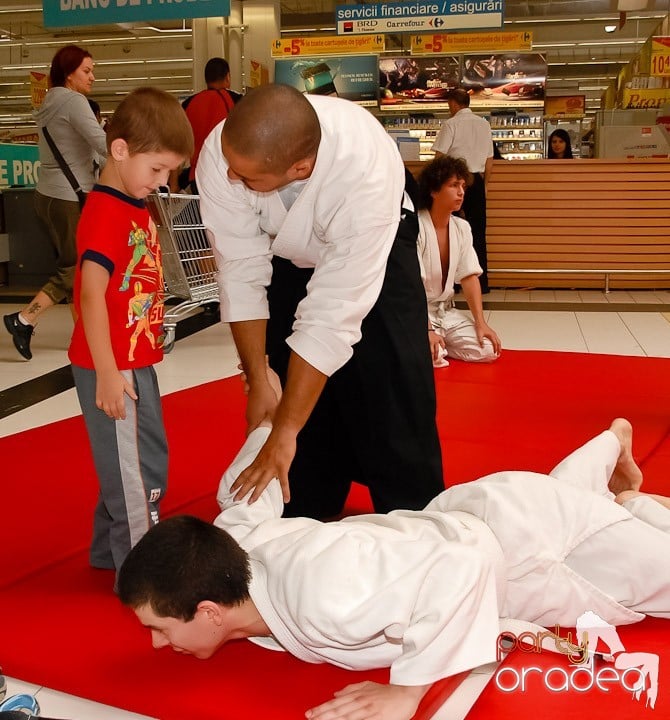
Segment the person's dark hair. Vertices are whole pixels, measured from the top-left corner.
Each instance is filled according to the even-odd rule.
[[[572,159],[573,156],[570,137],[567,131],[561,128],[558,128],[551,133],[548,140],[548,144],[547,159]],[[564,155],[560,158],[553,151],[551,142],[554,137],[558,137],[566,143],[566,147]]]
[[[233,151],[258,162],[264,167],[264,171],[279,174],[285,172],[293,163],[316,156],[321,137],[321,129],[317,114],[305,96],[293,87],[279,84],[268,84],[256,88],[247,93],[233,108],[223,126],[222,139]]]
[[[215,82],[219,82],[226,79],[230,72],[230,67],[228,62],[224,58],[218,57],[213,57],[208,60],[205,66],[204,73],[205,82],[208,86]]]
[[[51,63],[50,72],[50,85],[53,87],[64,87],[68,76],[77,70],[85,58],[92,58],[91,54],[87,50],[75,45],[68,45],[59,49],[54,56]]]
[[[199,603],[207,600],[229,607],[238,606],[248,599],[251,571],[247,554],[227,532],[196,517],[184,515],[163,520],[151,528],[130,551],[118,574],[118,594],[122,603],[134,609],[147,605],[160,617],[172,617],[188,622],[194,618]]]
[[[109,151],[114,140],[120,138],[127,142],[131,154],[170,151],[185,158],[190,158],[193,152],[194,141],[192,129],[187,117],[177,99],[166,92],[152,87],[142,87],[133,91],[118,105],[107,127],[107,147]]]
[[[464,180],[467,187],[473,183],[473,178],[464,159],[441,155],[426,164],[418,177],[419,195],[419,206],[426,209],[430,209],[434,201],[431,193],[439,191],[443,185],[453,177]]]
[[[450,90],[447,94],[447,99],[452,100],[457,104],[462,107],[470,107],[470,94],[463,88],[458,87]]]

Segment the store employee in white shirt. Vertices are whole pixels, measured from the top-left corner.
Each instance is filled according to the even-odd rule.
[[[486,234],[486,188],[491,174],[493,159],[493,141],[490,125],[485,119],[474,114],[470,109],[470,97],[467,91],[461,88],[457,88],[449,92],[448,101],[451,118],[443,122],[432,148],[435,153],[464,159],[474,177],[474,182],[466,192],[462,208],[465,218],[470,224],[473,237],[473,245],[483,272],[479,279],[483,293],[489,293],[487,269]]]
[[[201,197],[202,216],[218,260],[222,320],[229,322],[249,385],[247,420],[250,431],[265,418],[273,418],[273,429],[255,460],[238,478],[232,490],[254,502],[273,477],[279,478],[287,505],[285,515],[325,518],[340,513],[353,479],[368,485],[378,513],[398,508],[418,509],[443,488],[441,457],[435,421],[434,381],[426,332],[427,312],[416,252],[418,226],[414,208],[404,192],[405,170],[394,142],[368,112],[350,102],[331,97],[307,96],[288,86],[267,85],[251,91],[211,133],[201,151],[196,175]],[[282,379],[284,392],[280,401],[268,383],[264,354]]]

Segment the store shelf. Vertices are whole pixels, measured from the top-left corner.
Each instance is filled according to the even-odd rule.
[[[480,113],[491,125],[493,140],[504,158],[518,160],[543,158],[544,144],[544,123],[541,109],[536,112],[502,110],[500,115],[495,115],[495,109],[491,110],[487,109],[486,113]],[[400,131],[420,140],[420,160],[431,160],[435,154],[430,150],[441,127],[441,123],[449,116],[425,118],[407,115],[396,110],[395,114],[386,116],[380,119],[387,131],[395,133]]]

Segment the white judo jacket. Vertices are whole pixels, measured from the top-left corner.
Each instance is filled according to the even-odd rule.
[[[443,287],[442,266],[437,236],[429,211],[423,208],[418,214],[419,222],[419,233],[417,246],[421,275],[427,297],[429,321],[433,327],[441,326],[441,317],[451,309],[454,295],[454,284],[471,275],[482,275],[482,270],[473,247],[472,233],[468,222],[452,215],[449,221],[449,265],[448,274]]]
[[[394,511],[386,515],[353,516],[332,524],[305,518],[280,519],[283,508],[280,484],[274,479],[254,504],[233,500],[229,488],[242,470],[252,462],[270,431],[261,427],[250,434],[242,450],[222,478],[217,499],[222,510],[214,523],[231,534],[249,554],[252,572],[250,595],[279,645],[302,660],[315,663],[326,662],[349,669],[389,667],[391,684],[422,685],[495,660],[500,617],[512,612],[520,619],[552,626],[557,622],[571,625],[588,608],[615,625],[634,622],[644,617],[623,607],[566,567],[563,562],[570,546],[603,527],[631,516],[622,507],[593,493],[585,493],[575,514],[565,513],[567,533],[528,512],[534,501],[524,499],[525,492],[535,498],[545,480],[553,489],[539,502],[561,503],[562,491],[567,490],[570,507],[574,507],[573,489],[552,478],[531,473],[500,473],[478,482],[456,486],[439,495],[424,511]]]
[[[195,172],[201,199],[201,214],[218,263],[222,321],[230,322],[269,318],[266,291],[272,277],[272,256],[276,254],[300,267],[314,268],[306,298],[300,303],[288,346],[328,377],[346,363],[353,353],[352,346],[361,338],[361,323],[379,297],[391,248],[397,231],[404,188],[404,167],[395,144],[378,121],[365,110],[348,101],[329,97],[307,96],[319,118],[322,135],[314,170],[288,212],[278,192],[259,193],[227,178],[228,167],[221,150],[221,122],[206,139]]]

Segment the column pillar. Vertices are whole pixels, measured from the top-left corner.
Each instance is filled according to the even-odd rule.
[[[281,17],[280,4],[279,0],[244,0],[243,7],[243,22],[245,29],[242,40],[243,44],[243,61],[242,66],[243,78],[245,86],[249,85],[250,67],[250,60],[254,60],[259,62],[268,69],[270,81],[274,80],[274,63],[271,57],[271,42],[280,37]],[[237,0],[233,0],[233,5],[237,4]]]

